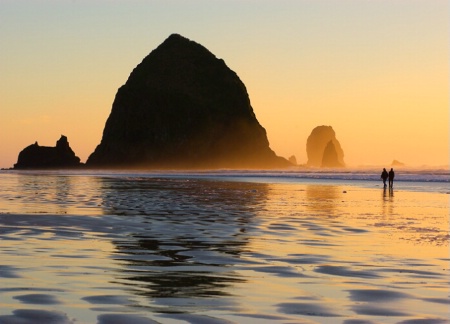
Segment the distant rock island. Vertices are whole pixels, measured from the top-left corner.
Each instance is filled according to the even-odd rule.
[[[394,159],[391,164],[391,166],[402,167],[406,166],[405,165],[405,163],[399,161]]]
[[[80,158],[78,158],[70,147],[66,136],[62,135],[60,139],[56,143],[55,147],[40,146],[37,142],[27,147],[20,152],[18,158],[18,162],[14,165],[14,169],[38,169],[61,168],[72,168],[81,166]]]
[[[339,142],[336,137],[335,132],[331,126],[322,125],[314,128],[307,140],[306,148],[308,157],[307,166],[316,167],[327,167],[331,168],[344,167],[345,165],[343,158],[344,158],[344,153]]]
[[[105,126],[101,142],[87,160],[87,167],[197,168],[278,168],[292,165],[285,159],[277,156],[270,148],[265,129],[259,123],[252,109],[246,88],[235,72],[228,68],[224,61],[215,57],[211,52],[201,45],[177,34],[173,34],[154,50],[133,70],[125,84],[118,90]]]
[[[290,156],[288,160],[291,164],[296,165],[297,165],[297,160],[295,156],[296,155],[291,155],[293,156]]]

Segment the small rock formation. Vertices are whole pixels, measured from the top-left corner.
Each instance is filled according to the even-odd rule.
[[[391,166],[396,167],[401,167],[405,166],[405,164],[399,161],[394,159],[391,164]]]
[[[61,135],[61,138],[56,143],[56,147],[41,146],[36,142],[22,150],[19,154],[18,158],[18,162],[14,165],[14,169],[37,169],[60,168],[69,168],[81,166],[79,156],[78,158],[70,147],[66,136]]]
[[[345,167],[344,159],[344,153],[332,127],[322,125],[314,128],[307,140],[306,148],[308,157],[307,166],[316,167]]]
[[[265,129],[258,122],[251,106],[246,88],[234,71],[228,68],[224,61],[217,58],[203,46],[174,33],[147,56],[132,72],[127,81],[117,92],[110,115],[105,126],[101,142],[87,160],[88,167],[195,168],[272,168],[285,167],[291,164],[285,159],[277,156],[270,148]]]
[[[289,157],[288,161],[292,164],[295,165],[297,165],[297,161],[295,155],[291,155],[293,156]]]
[[[338,159],[338,155],[334,144],[332,140],[330,140],[324,150],[322,160],[321,167],[334,168],[338,167],[342,167],[342,166]]]

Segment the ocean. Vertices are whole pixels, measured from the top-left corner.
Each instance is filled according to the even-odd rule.
[[[383,188],[378,169],[352,170],[291,170],[278,171],[231,170],[191,172],[169,171],[154,172],[134,171],[0,171],[0,323],[347,323],[449,323],[450,291],[449,213],[450,175],[448,170],[397,170],[393,190]]]

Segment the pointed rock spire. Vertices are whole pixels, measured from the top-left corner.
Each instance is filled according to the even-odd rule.
[[[203,46],[177,34],[173,34],[146,57],[132,72],[127,81],[117,92],[110,115],[106,123],[101,142],[88,159],[87,165],[93,167],[203,168],[268,168],[288,166],[288,161],[275,155],[270,148],[265,129],[259,123],[254,113],[245,86],[234,71],[228,68],[223,60],[217,58]]]

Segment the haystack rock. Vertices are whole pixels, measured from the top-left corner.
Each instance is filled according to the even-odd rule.
[[[14,169],[37,169],[60,168],[72,168],[81,166],[79,156],[78,158],[70,147],[66,136],[62,135],[60,139],[56,143],[55,147],[40,146],[37,142],[27,147],[20,152],[18,158],[18,162],[14,165]]]
[[[204,47],[177,34],[173,34],[145,58],[132,72],[127,81],[117,92],[110,115],[105,126],[101,142],[87,160],[87,165],[91,167],[132,167],[155,168],[274,168],[291,165],[286,159],[279,157],[270,149],[265,129],[259,123],[254,113],[245,87],[235,72],[228,68],[224,61],[217,58]]]
[[[308,159],[307,164],[308,166],[317,167],[345,167],[344,158],[344,153],[332,127],[330,126],[319,126],[314,128],[308,138],[306,147]]]

